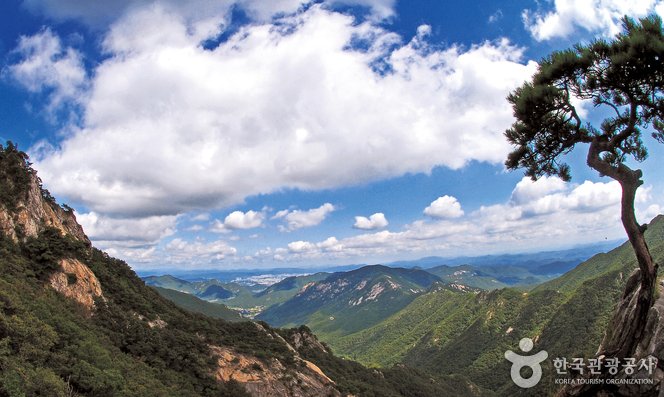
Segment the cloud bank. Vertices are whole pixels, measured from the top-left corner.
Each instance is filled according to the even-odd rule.
[[[142,8],[159,6],[181,15],[189,22],[193,23],[207,18],[211,15],[229,16],[232,9],[236,8],[241,9],[256,21],[269,21],[274,15],[294,13],[309,2],[298,0],[272,0],[268,1],[256,0],[157,0],[88,0],[84,1],[68,0],[24,0],[23,5],[33,12],[40,13],[57,20],[64,20],[75,19],[96,28],[101,28],[117,19]],[[393,16],[395,0],[335,0],[325,2],[325,6],[341,4],[367,7],[373,20],[379,21]]]
[[[271,252],[257,253],[255,257],[266,257],[277,253],[280,260],[308,260],[316,258],[336,259],[369,257],[392,256],[410,252],[423,253],[444,250],[461,254],[472,248],[476,254],[481,254],[480,248],[492,252],[508,243],[511,249],[531,250],[544,243],[560,247],[597,241],[599,236],[609,239],[624,238],[624,233],[620,221],[620,207],[621,189],[619,183],[614,181],[606,183],[587,181],[580,185],[568,184],[556,177],[543,177],[535,183],[527,177],[517,184],[508,202],[482,208],[459,219],[443,219],[431,221],[415,221],[400,232],[383,231],[339,239],[332,237],[320,242],[297,241]],[[454,197],[445,196],[438,199],[427,209],[450,208],[449,204],[459,204]],[[662,209],[657,205],[652,205],[643,211],[637,211],[638,218],[648,221]],[[637,203],[646,203],[650,198],[650,188],[642,188],[637,192]]]
[[[511,110],[504,96],[534,72],[535,64],[521,65],[522,50],[505,40],[485,43],[463,50],[456,47],[438,48],[426,42],[427,27],[409,42],[368,22],[356,26],[352,17],[324,10],[320,5],[279,20],[279,24],[254,24],[246,27],[213,50],[204,50],[201,41],[218,33],[218,26],[203,21],[189,27],[181,16],[161,6],[133,10],[112,25],[102,44],[108,56],[96,69],[84,101],[83,124],[56,148],[43,147],[32,156],[52,192],[100,213],[137,217],[175,215],[189,211],[222,208],[242,202],[245,197],[291,188],[318,190],[360,184],[413,172],[427,172],[440,165],[456,169],[473,160],[500,163],[510,149],[501,134],[511,121]],[[357,39],[370,43],[367,49],[354,49],[349,45]]]

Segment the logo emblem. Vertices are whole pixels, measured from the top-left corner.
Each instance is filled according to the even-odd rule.
[[[548,353],[543,350],[536,354],[531,356],[522,356],[509,350],[505,352],[505,358],[509,361],[513,363],[511,370],[511,378],[516,385],[522,388],[529,388],[534,386],[540,381],[542,374],[540,363],[548,357]],[[533,349],[533,341],[528,338],[524,338],[519,342],[519,346],[522,351],[527,353]],[[521,368],[526,366],[529,366],[533,372],[530,378],[523,378],[520,373]]]

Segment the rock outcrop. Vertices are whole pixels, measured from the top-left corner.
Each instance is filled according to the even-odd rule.
[[[312,347],[321,351],[327,353],[325,348],[318,340],[313,334],[306,332],[296,332],[291,337],[291,342],[296,349],[300,349],[303,345],[304,346]]]
[[[0,204],[0,229],[6,235],[10,237],[17,243],[20,238],[33,237],[37,237],[38,233],[45,227],[54,227],[62,231],[62,233],[71,235],[90,246],[90,241],[77,221],[73,212],[65,210],[53,202],[48,200],[42,196],[42,192],[37,175],[32,175],[28,192],[26,199],[19,200],[16,206],[16,210],[10,212],[5,205]]]
[[[334,382],[325,375],[315,364],[297,357],[295,368],[288,368],[275,358],[260,360],[253,356],[239,353],[228,347],[210,346],[211,353],[218,356],[218,367],[214,374],[218,380],[226,382],[232,379],[242,384],[253,397],[296,397],[319,396],[342,396],[334,387]]]
[[[592,378],[600,383],[593,385],[586,380],[591,377],[587,375],[583,381],[567,385],[558,393],[558,397],[594,396],[601,397],[627,397],[632,396],[659,397],[664,395],[664,285],[658,284],[658,297],[648,313],[646,325],[635,338],[640,340],[635,352],[630,358],[638,365],[627,373],[629,367],[623,365],[619,366],[620,370],[615,375],[605,372]],[[620,333],[624,325],[630,322],[636,310],[637,298],[640,288],[640,270],[636,269],[627,281],[624,292],[615,310],[607,332],[597,353],[594,358],[607,359],[605,352],[610,349],[612,334]]]
[[[62,294],[75,300],[90,309],[94,308],[94,298],[97,297],[104,299],[99,281],[92,271],[85,265],[76,259],[62,259],[60,263],[62,267],[62,271],[52,274],[50,278],[50,285],[57,291]]]
[[[0,204],[0,231],[15,242],[24,241],[30,237],[37,237],[42,230],[47,227],[57,228],[64,235],[69,235],[91,247],[91,243],[81,227],[77,222],[73,211],[64,209],[59,206],[51,199],[44,197],[37,174],[31,174],[27,194],[16,202],[11,211],[4,204]],[[93,272],[85,265],[76,259],[65,258],[60,260],[61,270],[54,273],[50,276],[50,285],[57,291],[75,300],[90,309],[94,307],[94,297],[103,297],[100,284]]]
[[[229,347],[210,346],[211,353],[218,356],[218,367],[214,374],[218,380],[226,382],[232,379],[243,385],[250,394],[255,397],[299,397],[322,396],[342,396],[334,387],[334,382],[316,365],[299,357],[296,348],[298,349],[304,346],[320,350],[327,353],[325,348],[314,335],[306,331],[296,332],[288,339],[295,344],[295,348],[278,334],[267,330],[257,322],[256,326],[270,336],[283,342],[291,352],[295,353],[295,365],[286,366],[276,358],[260,359],[251,355],[240,353]]]

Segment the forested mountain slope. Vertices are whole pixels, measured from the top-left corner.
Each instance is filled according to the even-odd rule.
[[[525,336],[535,341],[534,351],[546,350],[550,357],[592,357],[598,348],[615,307],[623,292],[626,280],[637,266],[631,246],[627,243],[605,254],[600,254],[581,264],[558,280],[549,281],[530,293],[522,293],[509,288],[470,294],[455,294],[448,291],[432,290],[418,297],[404,309],[370,328],[332,340],[330,344],[336,352],[364,363],[386,366],[403,363],[436,373],[450,374],[463,373],[480,386],[506,396],[517,395],[541,395],[555,392],[559,387],[553,383],[554,370],[550,360],[543,362],[544,377],[537,388],[527,390],[516,387],[509,378],[510,364],[503,357],[506,350],[518,351],[518,341]],[[653,258],[657,261],[664,259],[664,217],[658,216],[651,223],[646,234]]]
[[[195,296],[185,293],[169,289],[158,287],[152,287],[161,295],[179,306],[188,310],[204,314],[211,317],[223,319],[229,321],[241,321],[242,317],[240,314],[228,308],[224,305],[211,303],[205,301]]]

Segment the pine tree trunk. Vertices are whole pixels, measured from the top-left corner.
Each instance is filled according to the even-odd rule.
[[[612,336],[609,344],[604,346],[606,350],[605,355],[622,359],[630,356],[634,353],[642,335],[642,331],[645,326],[649,310],[652,305],[657,276],[657,268],[654,264],[645,240],[644,233],[646,225],[640,226],[635,218],[634,206],[636,191],[643,182],[640,178],[642,174],[640,170],[632,170],[623,165],[619,170],[619,181],[622,187],[621,214],[621,219],[636,256],[640,271],[640,287],[637,293],[637,304],[635,310],[626,318],[621,319],[613,318],[611,323],[615,325],[617,321],[622,321],[624,325],[617,334]],[[627,287],[623,296],[624,300],[628,291]]]
[[[634,209],[635,198],[638,187],[643,184],[641,171],[631,169],[623,164],[616,167],[601,160],[599,156],[601,144],[593,142],[590,147],[587,164],[604,175],[609,176],[618,181],[622,188],[621,211],[621,219],[625,230],[635,253],[639,269],[628,279],[623,294],[610,322],[604,339],[596,356],[616,357],[621,360],[632,357],[642,339],[649,312],[654,302],[654,291],[656,287],[657,275],[657,265],[653,263],[644,235],[647,225],[639,225],[636,219]],[[605,396],[614,395],[602,386],[585,384],[575,386],[567,385],[558,393],[558,397]],[[609,374],[603,374],[598,377],[607,377]]]

